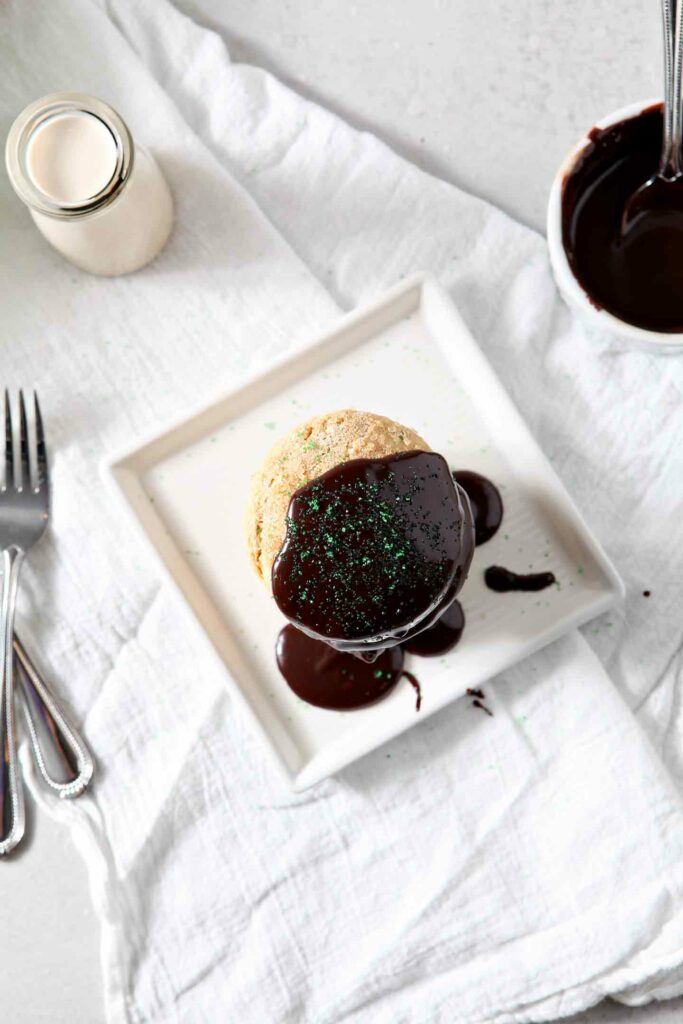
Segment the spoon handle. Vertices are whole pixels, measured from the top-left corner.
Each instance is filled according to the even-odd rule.
[[[83,739],[70,721],[66,713],[36,668],[21,641],[15,634],[13,643],[14,653],[19,669],[17,673],[21,691],[24,714],[32,749],[39,772],[47,786],[62,799],[74,798],[80,795],[90,783],[94,769],[93,759]]]
[[[659,171],[660,176],[670,180],[679,177],[682,171],[681,145],[683,128],[681,87],[682,81],[683,47],[682,16],[683,0],[662,0],[662,10],[664,61],[664,129]]]

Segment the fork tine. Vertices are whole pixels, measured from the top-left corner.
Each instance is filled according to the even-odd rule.
[[[42,417],[38,399],[37,392],[34,392],[34,411],[36,435],[37,474],[36,487],[39,490],[47,481],[48,465]]]
[[[21,487],[29,490],[31,486],[29,453],[28,430],[26,412],[23,390],[20,389],[19,394],[20,422],[20,451],[22,482]]]
[[[11,410],[8,390],[5,388],[5,488],[9,489],[13,487],[14,481],[13,470],[14,472],[14,459],[13,440]]]

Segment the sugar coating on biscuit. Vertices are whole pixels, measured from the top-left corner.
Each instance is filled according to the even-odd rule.
[[[276,443],[253,478],[245,523],[248,551],[256,572],[270,590],[271,586],[271,569],[285,538],[287,512],[292,495],[298,488],[343,462],[357,458],[381,458],[404,451],[417,450],[430,451],[429,447],[422,437],[413,430],[388,418],[372,413],[346,409],[314,417],[294,428]]]

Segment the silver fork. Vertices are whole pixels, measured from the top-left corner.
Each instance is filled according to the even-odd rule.
[[[24,798],[17,759],[14,695],[13,627],[19,574],[25,553],[40,539],[47,525],[49,514],[49,486],[44,435],[38,399],[34,393],[35,441],[33,456],[31,460],[24,393],[19,393],[20,432],[19,441],[20,460],[16,465],[14,455],[14,439],[9,394],[5,390],[5,481],[0,496],[0,558],[2,565],[2,599],[0,603],[0,743],[4,752],[1,794],[3,811],[0,817],[0,855],[9,853],[23,837],[25,823]]]

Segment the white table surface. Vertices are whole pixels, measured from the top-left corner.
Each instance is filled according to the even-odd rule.
[[[180,7],[225,34],[234,58],[262,65],[359,127],[369,129],[424,169],[489,199],[528,224],[542,230],[546,196],[555,169],[565,150],[595,119],[626,102],[660,93],[658,5],[649,0],[576,0],[569,4],[540,0],[368,0],[364,3],[318,0],[181,0]],[[66,831],[48,819],[31,815],[28,840],[20,854],[0,867],[0,903],[4,927],[0,928],[0,1017],[6,1024],[99,1024],[103,1021],[98,928],[90,903],[86,871]],[[632,1010],[608,1002],[572,1020],[572,1024],[670,1024],[683,1019],[683,1000]]]

